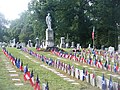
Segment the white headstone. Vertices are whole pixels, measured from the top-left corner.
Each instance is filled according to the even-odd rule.
[[[80,70],[80,80],[83,81],[83,70]]]
[[[118,46],[118,53],[120,53],[120,43]]]
[[[65,37],[61,37],[60,48],[65,48]]]
[[[71,47],[72,48],[76,47],[74,46],[74,42],[72,42]]]
[[[77,68],[75,68],[75,76],[78,80],[79,73],[79,69]]]
[[[80,49],[80,44],[77,44],[77,49]]]
[[[90,74],[90,82],[92,86],[95,86],[95,76],[93,79],[93,74]]]
[[[42,85],[42,90],[47,90],[45,89],[46,85],[44,82]]]
[[[91,44],[89,44],[88,48],[91,48]]]
[[[66,43],[66,48],[69,48],[69,43]]]
[[[74,66],[71,66],[71,76],[74,77],[75,71]]]
[[[36,42],[35,47],[38,48],[40,47],[39,40],[38,36],[36,39]]]
[[[23,47],[25,47],[25,43],[21,43],[19,44]]]
[[[96,78],[96,82],[97,88],[98,86],[101,90],[102,88],[102,77],[101,76],[97,76]]]
[[[108,49],[109,52],[111,53],[115,51],[114,47],[111,47],[111,45]]]

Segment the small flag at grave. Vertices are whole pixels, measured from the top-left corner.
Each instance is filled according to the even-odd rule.
[[[20,71],[23,71],[23,62],[21,60],[20,65]]]
[[[45,88],[45,90],[49,90],[48,81]]]
[[[108,86],[109,90],[113,90],[113,86],[112,77],[110,75],[109,85]]]
[[[102,80],[102,90],[106,90],[106,84],[105,80],[104,75],[103,73]]]
[[[24,68],[24,79],[25,81],[30,79],[30,72],[28,71],[27,64]]]
[[[40,82],[37,74],[37,77],[34,90],[40,90]]]
[[[31,72],[30,79],[30,83],[33,87],[34,85],[34,79],[33,70]]]

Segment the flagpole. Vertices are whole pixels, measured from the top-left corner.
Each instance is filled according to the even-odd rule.
[[[95,32],[94,34],[95,30],[95,26],[93,26],[93,33],[92,31],[93,35],[92,38],[93,36],[92,40],[93,38],[93,50],[94,48],[94,43],[95,45],[94,36]]]

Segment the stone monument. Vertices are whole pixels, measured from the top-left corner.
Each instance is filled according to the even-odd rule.
[[[46,22],[47,26],[46,33],[46,43],[45,47],[47,48],[48,47],[53,47],[54,45],[54,33],[51,27],[51,22],[52,20],[49,12],[48,15],[46,17]]]
[[[61,37],[60,49],[61,48],[65,48],[65,37]]]

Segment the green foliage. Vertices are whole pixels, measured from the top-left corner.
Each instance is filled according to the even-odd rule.
[[[7,21],[6,21],[4,16],[1,12],[0,15],[0,42],[3,42],[4,40],[7,41],[8,39],[6,35],[8,35],[8,33],[6,31],[6,27]]]
[[[118,0],[31,0],[28,5],[28,10],[21,14],[20,19],[15,20],[11,22],[11,25],[9,29],[11,39],[13,37],[18,37],[18,40],[22,41],[27,42],[28,39],[31,39],[34,43],[36,37],[39,37],[40,40],[45,40],[45,31],[47,27],[46,28],[45,18],[48,12],[52,13],[51,14],[52,20],[52,27],[55,33],[55,40],[56,44],[60,43],[60,37],[64,36],[66,39],[68,34],[70,42],[75,41],[75,43],[79,43],[84,47],[88,46],[89,43],[92,44],[92,40],[91,35],[93,27],[94,25],[95,27],[95,46],[100,49],[101,45],[110,46],[115,46],[117,49],[118,41],[118,36],[120,32],[119,28],[120,24],[120,17],[119,19],[120,14],[119,9],[120,11],[120,1]]]

